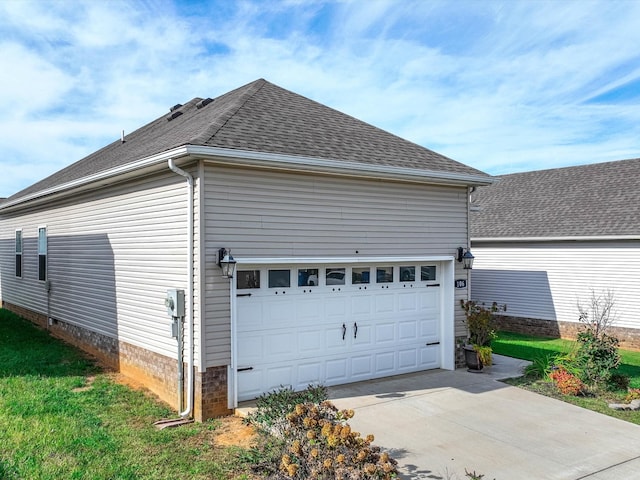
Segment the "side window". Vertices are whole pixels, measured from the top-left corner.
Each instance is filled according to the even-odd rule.
[[[281,270],[268,270],[268,288],[275,288],[290,287],[290,269],[283,269]]]
[[[22,263],[23,245],[22,230],[16,230],[15,235],[15,277],[22,277]]]
[[[236,276],[237,282],[237,289],[251,289],[260,288],[260,270],[242,270],[237,272]]]
[[[38,232],[38,276],[39,280],[43,281],[47,280],[47,227],[39,227]]]
[[[435,281],[436,279],[436,266],[421,266],[421,281]]]

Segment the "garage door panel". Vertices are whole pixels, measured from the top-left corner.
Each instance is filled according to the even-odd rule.
[[[256,334],[249,335],[248,333],[241,336],[238,340],[238,358],[249,365],[259,362],[265,357],[264,346],[264,336]]]
[[[414,369],[418,368],[418,355],[417,348],[406,348],[402,350],[398,351],[398,368],[401,370],[405,370]]]
[[[293,366],[287,365],[280,365],[266,368],[266,378],[267,382],[266,391],[270,391],[278,388],[281,386],[288,386],[293,387],[293,383],[294,375],[293,377],[294,370]]]
[[[381,345],[396,342],[396,337],[395,333],[396,331],[396,324],[392,322],[387,322],[385,323],[378,323],[375,327],[375,343]]]
[[[323,354],[326,350],[326,346],[324,340],[324,331],[320,329],[312,329],[299,332],[297,344],[299,353],[304,356]]]
[[[338,358],[325,361],[325,365],[326,373],[325,378],[327,385],[335,385],[347,382],[349,378],[348,375],[348,363],[346,358]]]
[[[356,380],[369,378],[373,378],[372,359],[372,354],[365,354],[363,355],[355,355],[351,357],[351,379]]]
[[[323,305],[320,298],[295,298],[295,313],[297,321],[303,323],[320,323],[324,317],[323,312]]]
[[[342,296],[338,297],[331,295],[326,295],[324,298],[325,315],[329,321],[341,321],[347,318],[347,299]]]
[[[398,310],[401,312],[416,312],[418,308],[418,296],[417,292],[412,292],[404,293],[404,292],[398,295]]]
[[[380,293],[374,296],[375,300],[375,314],[385,313],[389,313],[394,311],[394,305],[395,295],[387,293],[386,294]]]
[[[396,369],[396,353],[394,351],[386,352],[375,354],[375,369],[376,375],[392,375]]]
[[[433,319],[428,320],[424,320],[420,322],[420,338],[432,341],[439,337],[439,326],[437,321]]]
[[[243,319],[243,322],[238,324],[238,331],[250,331],[262,328],[263,324],[263,306],[262,302],[250,302],[248,298],[240,298],[237,303],[237,317]]]
[[[438,368],[439,364],[440,351],[440,347],[436,345],[432,346],[426,346],[422,348],[420,352],[421,356],[421,365],[427,368]]]
[[[355,294],[351,300],[351,315],[370,315],[372,312],[372,299],[370,294]]]
[[[281,329],[280,331],[272,332],[266,336],[266,349],[267,357],[270,362],[285,360],[296,356],[297,352],[291,347],[296,345],[296,332],[284,331]]]
[[[306,388],[310,384],[318,383],[318,379],[322,377],[322,362],[317,361],[313,362],[303,363],[298,366],[297,379],[297,383],[300,388]]]

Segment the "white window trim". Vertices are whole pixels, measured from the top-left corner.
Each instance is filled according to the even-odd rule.
[[[37,240],[38,272],[38,280],[41,281],[46,282],[48,279],[48,227],[47,225],[40,225],[37,229]],[[45,250],[44,255],[40,251],[40,232],[43,228],[45,232]],[[40,279],[40,256],[45,255],[45,266],[44,279]]]
[[[14,241],[17,236],[17,233],[20,232],[20,252],[15,251],[15,256],[20,254],[20,275],[15,275],[15,278],[23,278],[23,273],[24,261],[23,263],[24,255],[24,242],[23,229],[19,228],[15,230]],[[15,265],[14,263],[14,275],[15,273]],[[14,256],[14,262],[15,258]]]

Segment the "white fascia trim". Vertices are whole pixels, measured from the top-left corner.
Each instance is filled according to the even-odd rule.
[[[498,243],[521,242],[564,242],[587,241],[615,241],[636,240],[640,240],[640,235],[605,235],[601,236],[577,236],[543,237],[485,237],[471,238],[471,243]]]
[[[313,157],[278,154],[212,147],[188,145],[187,150],[190,155],[206,157],[213,157],[234,159],[236,164],[245,165],[267,166],[299,170],[348,175],[366,176],[385,179],[393,179],[459,185],[488,185],[494,182],[493,178],[485,176],[447,172],[438,172],[426,170],[382,165],[366,164],[348,161],[326,159]]]
[[[183,146],[154,155],[120,166],[62,184],[21,197],[1,205],[0,210],[22,203],[82,186],[88,184],[131,172],[140,169],[162,163],[166,163],[171,158],[178,158],[188,154],[187,147]]]
[[[450,261],[456,258],[453,254],[449,256],[379,256],[357,257],[293,257],[289,258],[275,257],[245,258],[234,257],[238,265],[284,265],[307,264],[319,265],[324,264],[330,264],[334,265],[341,264],[389,263],[396,263],[421,261]]]

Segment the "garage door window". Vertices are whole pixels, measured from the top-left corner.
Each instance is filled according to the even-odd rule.
[[[318,286],[318,269],[298,269],[298,286]]]
[[[345,268],[335,268],[333,269],[326,269],[326,285],[345,285]]]
[[[415,281],[415,267],[413,266],[399,266],[400,281],[405,282],[411,282]]]
[[[370,284],[370,267],[364,268],[352,268],[352,284]]]
[[[290,270],[286,269],[287,270],[269,270],[268,274],[269,280],[269,288],[278,288],[289,287],[291,286],[290,279]]]
[[[421,280],[424,281],[435,281],[436,279],[436,266],[421,266]]]
[[[245,270],[244,271],[240,271],[236,274],[237,280],[237,289],[251,289],[260,288],[260,270]]]
[[[376,278],[377,283],[393,283],[393,267],[390,266],[386,267],[376,267]]]

